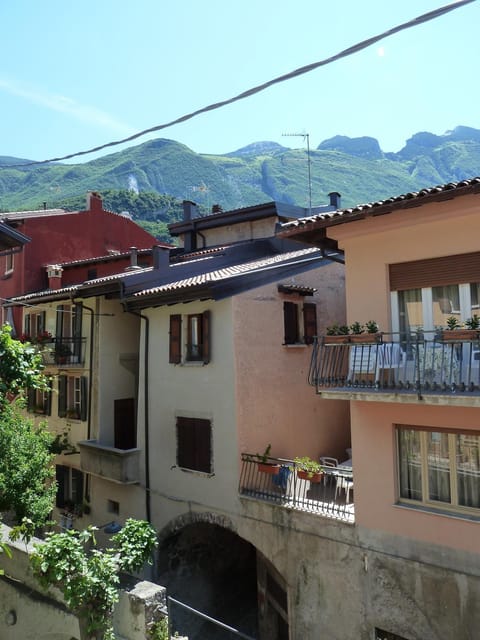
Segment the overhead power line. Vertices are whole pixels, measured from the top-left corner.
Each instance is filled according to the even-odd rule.
[[[146,129],[122,139],[110,142],[85,150],[72,153],[64,156],[18,164],[2,165],[0,168],[19,167],[57,162],[92,153],[111,147],[132,141],[147,134],[158,131],[189,120],[201,114],[218,109],[263,91],[272,86],[310,72],[318,68],[354,54],[381,40],[401,31],[408,29],[437,18],[449,12],[476,1],[477,0],[459,0],[421,15],[404,23],[391,28],[379,34],[362,41],[332,56],[299,68],[249,89],[233,97],[204,107],[165,123]]]

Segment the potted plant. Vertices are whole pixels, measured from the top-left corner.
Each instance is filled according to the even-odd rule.
[[[382,334],[379,330],[377,322],[373,320],[369,320],[362,326],[358,321],[353,323],[350,327],[352,334],[350,337],[352,343],[365,343],[380,342]]]
[[[60,364],[64,364],[68,362],[68,358],[72,355],[71,347],[67,344],[60,342],[55,345],[55,358],[56,362]]]
[[[314,483],[318,483],[322,480],[324,471],[321,464],[308,456],[294,458],[295,468],[297,473],[297,477]]]
[[[336,323],[326,328],[326,335],[324,338],[324,344],[344,344],[350,342],[349,329],[348,325],[340,325]]]
[[[440,338],[445,341],[469,341],[479,339],[480,329],[480,318],[476,313],[471,317],[464,321],[464,328],[456,316],[449,316],[446,321],[447,328],[440,331]]]
[[[256,454],[256,458],[258,462],[258,469],[260,472],[275,475],[279,473],[280,469],[280,465],[276,463],[268,462],[271,449],[271,444],[268,444],[263,454]]]

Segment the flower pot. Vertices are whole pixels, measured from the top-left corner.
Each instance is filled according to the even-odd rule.
[[[312,473],[302,470],[298,469],[300,470],[297,470],[297,477],[300,479],[307,480],[313,483],[320,483],[323,477],[323,472]]]
[[[333,344],[347,344],[349,343],[352,336],[348,335],[325,335],[323,341],[324,345]]]
[[[480,331],[475,329],[455,329],[451,330],[442,330],[440,334],[440,339],[447,342],[452,341],[472,341],[480,339]]]
[[[376,333],[369,333],[355,334],[350,336],[350,342],[357,344],[367,344],[378,343],[382,341],[382,335],[381,331]]]
[[[259,472],[273,475],[277,475],[278,474],[280,470],[280,465],[278,464],[260,463],[258,463],[258,468]]]

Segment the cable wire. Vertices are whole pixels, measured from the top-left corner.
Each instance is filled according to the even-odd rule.
[[[33,161],[19,164],[1,165],[0,168],[13,168],[44,164],[65,160],[99,151],[111,147],[132,141],[147,134],[158,131],[189,120],[201,114],[218,109],[263,91],[270,87],[307,73],[358,52],[387,37],[399,32],[417,26],[477,0],[459,0],[459,1],[440,7],[364,40],[347,48],[332,56],[296,69],[286,74],[279,76],[245,91],[231,98],[214,103],[179,117],[166,123],[148,128],[122,139],[110,142],[85,150],[76,152],[66,155],[39,161]]]

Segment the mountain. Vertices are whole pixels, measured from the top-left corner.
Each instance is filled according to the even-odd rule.
[[[165,230],[165,223],[178,218],[181,211],[180,200],[187,199],[197,202],[205,213],[214,204],[220,204],[226,210],[274,200],[308,206],[309,194],[307,153],[305,149],[290,149],[273,142],[256,142],[225,155],[199,154],[180,143],[166,139],[157,139],[81,164],[58,164],[9,167],[26,161],[0,155],[0,210],[39,208],[46,202],[48,206],[82,206],[87,189],[99,191],[115,210],[128,210],[138,220],[162,225],[162,235]],[[480,130],[464,126],[459,126],[443,135],[421,132],[413,135],[398,153],[384,153],[376,139],[371,137],[351,138],[339,135],[324,141],[315,149],[310,149],[310,166],[312,201],[313,205],[328,202],[328,192],[337,191],[342,194],[342,207],[386,198],[430,186],[473,177],[480,174]]]

